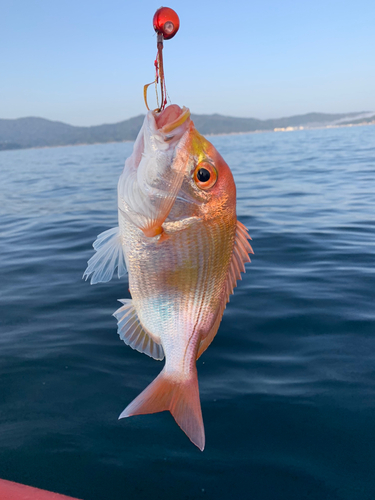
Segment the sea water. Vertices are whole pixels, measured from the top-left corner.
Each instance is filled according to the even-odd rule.
[[[215,341],[197,363],[207,447],[202,454],[188,439],[167,412],[117,421],[120,412],[157,376],[163,365],[125,346],[116,333],[116,320],[111,316],[119,305],[117,299],[129,297],[126,278],[92,286],[81,279],[96,235],[117,224],[116,183],[133,144],[125,143],[0,152],[0,477],[90,500],[156,499],[345,500],[375,498],[375,126],[211,137],[212,141],[232,169],[238,190],[238,219],[249,228],[255,253],[228,305]]]

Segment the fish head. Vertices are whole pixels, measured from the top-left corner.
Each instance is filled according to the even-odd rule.
[[[196,130],[188,109],[177,105],[170,105],[160,113],[149,111],[134,146],[133,154],[126,160],[124,170],[119,181],[118,192],[119,210],[128,220],[141,229],[146,236],[155,237],[163,232],[163,224],[193,217],[206,218],[219,217],[225,213],[235,212],[236,189],[231,171],[215,147]]]
[[[194,123],[190,120],[189,129],[189,139],[188,143],[189,159],[185,176],[178,195],[167,220],[195,217],[205,220],[231,216],[235,216],[236,208],[236,188],[232,173],[228,165],[212,143],[210,142],[196,130]]]

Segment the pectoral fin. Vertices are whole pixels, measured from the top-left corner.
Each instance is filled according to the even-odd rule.
[[[118,227],[116,227],[103,232],[99,235],[93,244],[96,253],[89,259],[88,264],[83,276],[87,280],[92,274],[90,283],[95,284],[101,282],[107,282],[111,280],[116,268],[118,269],[118,278],[126,274],[126,268],[120,232]]]
[[[149,356],[157,360],[162,360],[164,357],[164,353],[162,345],[156,341],[161,339],[152,338],[149,333],[145,331],[139,320],[138,315],[133,305],[132,300],[128,299],[118,300],[124,305],[117,310],[113,315],[118,321],[118,334],[123,341],[132,348]]]
[[[227,279],[219,310],[213,325],[209,333],[201,342],[198,350],[197,359],[199,358],[212,342],[218,330],[227,302],[229,302],[229,298],[237,284],[237,280],[241,280],[241,273],[245,271],[245,263],[250,262],[249,253],[253,254],[254,253],[251,246],[248,241],[250,239],[247,229],[241,222],[237,221],[236,236],[231,260],[227,275]]]

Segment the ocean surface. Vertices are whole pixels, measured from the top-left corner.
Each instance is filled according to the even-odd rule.
[[[375,496],[375,126],[224,136],[210,138],[232,169],[238,189],[238,218],[249,228],[255,253],[225,312],[217,337],[197,363],[207,447],[203,453],[193,446],[167,412],[118,420],[119,414],[159,372],[163,364],[130,349],[118,338],[114,313],[118,306],[117,299],[129,297],[126,278],[92,286],[81,279],[97,234],[117,224],[116,184],[125,160],[132,150],[132,143],[126,143],[0,152],[0,477],[90,500],[156,499],[345,500],[373,500]]]

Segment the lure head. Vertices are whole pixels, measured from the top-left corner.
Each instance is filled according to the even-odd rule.
[[[175,36],[179,28],[180,23],[179,18],[177,14],[173,9],[166,7],[160,7],[155,13],[153,19],[153,25],[155,32],[163,34],[164,39],[170,39]]]

